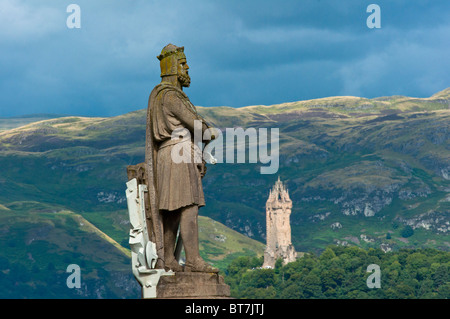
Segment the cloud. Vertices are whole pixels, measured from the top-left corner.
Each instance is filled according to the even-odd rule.
[[[45,0],[38,1],[0,0],[0,70],[0,116],[47,112],[81,115],[111,116],[146,107],[149,93],[159,81],[159,64],[156,57],[168,42],[185,47],[193,83],[187,92],[194,104],[206,106],[226,105],[235,107],[253,104],[269,104],[343,94],[372,97],[392,94],[428,96],[448,86],[449,64],[448,59],[449,1],[377,1],[381,8],[382,28],[377,30],[368,29],[366,25],[366,8],[370,1],[298,0],[271,1],[173,0],[161,1],[75,0],[81,9],[81,29],[67,29],[66,24],[68,2]]]
[[[343,86],[339,93],[341,95],[354,95],[372,97],[383,95],[406,95],[422,97],[427,97],[449,86],[449,79],[450,62],[447,57],[450,52],[450,44],[445,40],[450,33],[450,26],[415,29],[399,34],[394,30],[388,40],[372,46],[372,53],[363,56],[356,61],[342,64],[337,71],[338,75],[342,80]],[[382,92],[380,86],[384,87]]]
[[[48,6],[36,6],[24,3],[24,1],[14,0],[0,0],[0,39],[3,41],[10,40],[19,41],[23,40],[32,41],[36,41],[57,31],[57,26],[63,15],[56,8]]]

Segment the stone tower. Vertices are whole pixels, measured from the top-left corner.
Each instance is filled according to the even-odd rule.
[[[283,265],[296,260],[297,254],[291,242],[291,236],[290,217],[292,206],[292,202],[289,197],[289,193],[278,177],[278,180],[275,184],[270,192],[269,197],[266,203],[266,230],[267,244],[264,256],[264,261],[263,268],[274,268],[276,260],[280,258],[283,260]]]

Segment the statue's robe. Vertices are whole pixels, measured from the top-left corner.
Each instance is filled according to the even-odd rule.
[[[204,206],[205,202],[198,163],[194,163],[193,156],[189,163],[175,163],[172,159],[171,153],[173,147],[179,142],[176,140],[172,140],[172,132],[176,129],[180,129],[185,128],[189,130],[191,139],[187,141],[190,145],[192,152],[194,151],[194,120],[202,121],[201,131],[202,137],[205,130],[209,128],[202,117],[198,115],[195,107],[189,100],[186,94],[180,89],[170,84],[162,82],[155,87],[152,92],[149,100],[150,126],[153,142],[155,146],[155,164],[156,188],[158,196],[157,203],[159,210],[173,211],[183,207],[193,205]]]

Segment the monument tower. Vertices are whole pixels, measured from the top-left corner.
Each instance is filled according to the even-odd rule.
[[[269,197],[266,203],[266,235],[267,243],[264,255],[264,261],[263,268],[274,268],[277,259],[281,258],[285,264],[296,260],[297,254],[291,242],[291,236],[290,217],[292,206],[292,201],[290,200],[288,191],[280,180],[279,178],[270,192]]]

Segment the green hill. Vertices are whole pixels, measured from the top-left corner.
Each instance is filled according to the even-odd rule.
[[[331,244],[390,249],[427,247],[449,250],[450,196],[450,121],[449,88],[428,98],[417,98],[398,96],[369,99],[354,97],[333,97],[268,106],[252,106],[240,108],[218,107],[199,107],[199,112],[219,128],[280,128],[280,167],[276,175],[260,175],[261,164],[234,164],[224,163],[209,167],[203,182],[207,205],[199,211],[201,215],[211,218],[202,220],[207,230],[218,222],[261,243],[265,243],[265,203],[270,188],[279,176],[286,182],[294,205],[291,217],[292,239],[297,251],[320,251]],[[81,216],[102,233],[90,233],[120,256],[121,251],[117,245],[127,248],[126,202],[125,198],[126,166],[143,162],[144,153],[146,110],[139,110],[120,116],[108,118],[64,117],[34,122],[0,132],[0,216],[11,218],[11,212],[16,210],[27,216],[35,203],[40,207],[57,207],[56,211],[71,211],[74,215],[57,214],[61,219],[74,220],[73,216]],[[252,253],[260,255],[264,247],[250,240],[243,244],[236,239],[222,242],[223,237],[208,236],[202,242],[202,249],[207,259],[223,269],[234,256]],[[38,213],[42,221],[56,215]],[[412,228],[412,235],[404,237],[406,227]],[[116,244],[105,239],[101,234],[110,237]],[[223,229],[225,238],[231,237]],[[16,225],[13,218],[8,223]]]
[[[0,241],[2,249],[0,253],[0,298],[140,298],[140,287],[131,272],[130,249],[124,235],[129,232],[126,210],[110,213],[88,214],[89,221],[81,215],[57,206],[35,202],[12,202],[5,206],[0,206]],[[201,254],[208,262],[223,269],[237,256],[261,256],[265,245],[246,237],[207,217],[199,217],[199,227]],[[66,269],[69,264],[78,264],[81,269],[81,289],[68,289],[66,283],[67,276]],[[118,240],[122,240],[122,245],[98,228],[95,224],[109,233]]]
[[[0,212],[0,222],[2,229],[0,233],[0,240],[2,248],[0,255],[0,283],[2,287],[0,294],[0,298],[125,298],[139,297],[139,287],[130,274],[130,252],[119,244],[80,215],[57,206],[33,202],[10,202],[7,209]],[[66,284],[66,280],[69,275],[65,270],[69,264],[78,264],[81,269],[81,289],[69,289]]]
[[[29,115],[12,117],[0,117],[0,131],[4,131],[7,130],[26,125],[30,123],[46,120],[55,118],[64,117],[63,115],[45,114],[33,114]]]

